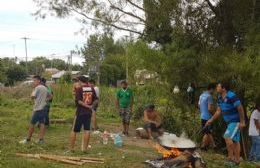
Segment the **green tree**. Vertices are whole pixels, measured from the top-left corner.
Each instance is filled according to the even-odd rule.
[[[6,76],[7,80],[6,84],[9,85],[14,85],[15,83],[15,82],[24,80],[27,77],[25,69],[19,65],[15,65],[13,66],[8,68],[6,72]]]

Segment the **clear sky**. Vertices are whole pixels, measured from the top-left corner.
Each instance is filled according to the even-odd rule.
[[[25,51],[24,40],[20,39],[23,37],[27,37],[31,39],[27,41],[28,49],[28,59],[30,60],[35,57],[40,56],[45,56],[48,58],[58,58],[66,60],[66,56],[71,52],[69,51],[75,49],[75,46],[82,46],[86,41],[86,37],[81,34],[76,35],[79,31],[81,27],[80,23],[74,18],[60,19],[52,17],[48,17],[45,19],[40,19],[36,20],[34,16],[31,15],[36,9],[34,2],[31,0],[1,0],[0,3],[0,58],[7,57],[18,57],[18,60],[25,60]],[[82,64],[83,59],[78,56],[73,56],[73,63],[77,63]]]

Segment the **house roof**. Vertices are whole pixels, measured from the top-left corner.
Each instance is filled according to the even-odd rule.
[[[53,80],[54,79],[58,79],[62,77],[62,76],[68,72],[69,71],[65,71],[63,70],[57,73],[52,75]],[[80,73],[80,71],[71,71],[72,76],[73,75],[76,75]]]

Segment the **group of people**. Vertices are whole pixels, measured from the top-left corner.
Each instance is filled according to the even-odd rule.
[[[203,134],[202,149],[206,150],[211,144],[213,148],[216,147],[212,133],[212,125],[214,121],[222,115],[225,122],[227,126],[227,128],[223,136],[225,140],[228,153],[228,164],[233,165],[238,165],[240,162],[240,131],[246,126],[245,117],[245,113],[243,107],[239,98],[234,92],[230,90],[230,87],[228,83],[220,83],[216,84],[209,84],[206,91],[201,94],[199,100],[198,104],[201,114],[201,118],[202,130]],[[251,116],[249,126],[249,134],[252,138],[252,146],[250,154],[250,160],[255,161],[260,161],[260,103],[256,101],[256,107]],[[218,94],[217,107],[214,107],[213,96],[215,89]]]
[[[227,128],[223,136],[225,140],[228,153],[228,163],[236,165],[240,163],[240,130],[246,126],[244,109],[238,96],[232,91],[227,83],[220,83],[216,84],[209,84],[206,91],[200,95],[198,104],[201,114],[201,121],[203,134],[202,149],[206,149],[210,147],[210,144],[214,149],[216,146],[212,133],[213,129],[212,125],[214,121],[222,115],[225,122],[226,122]],[[95,80],[90,80],[84,76],[80,76],[74,79],[73,94],[75,98],[76,110],[70,141],[70,150],[74,151],[77,133],[79,133],[83,126],[83,136],[81,150],[86,151],[88,150],[91,126],[92,121],[94,130],[97,130],[96,112],[99,104],[99,89],[95,85]],[[47,81],[39,76],[34,76],[33,81],[34,89],[31,96],[34,101],[33,114],[31,120],[27,138],[21,143],[26,143],[30,142],[34,129],[35,124],[39,122],[40,128],[39,139],[38,143],[40,144],[44,143],[45,126],[49,125],[49,119],[48,115],[53,95],[52,91],[45,83]],[[120,90],[116,94],[116,107],[122,120],[122,132],[125,136],[129,136],[129,128],[134,102],[134,97],[133,90],[129,88],[126,81],[122,81]],[[250,160],[256,161],[260,161],[260,137],[259,133],[260,127],[260,103],[256,102],[256,107],[252,114],[250,119],[249,134],[252,138],[252,148],[250,154]],[[147,134],[146,138],[151,139],[155,137],[153,133],[157,133],[157,136],[163,134],[162,123],[161,118],[154,105],[151,104],[146,106],[143,117],[145,122],[144,129]],[[217,106],[214,105],[213,95],[215,91],[218,93]]]

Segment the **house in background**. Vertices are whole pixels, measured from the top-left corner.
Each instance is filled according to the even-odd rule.
[[[59,81],[65,74],[70,73],[70,71],[67,71],[64,70],[60,71],[52,75],[51,78],[54,82],[55,80],[55,83]],[[72,78],[74,78],[82,74],[81,73],[80,71],[79,71],[71,71]]]
[[[55,68],[47,68],[46,67],[45,72],[51,75],[55,74],[59,72],[59,70]]]
[[[136,85],[143,85],[148,82],[151,81],[157,81],[159,80],[159,76],[157,72],[151,71],[145,70],[147,69],[143,69],[141,70],[136,70],[134,77],[136,81]]]

